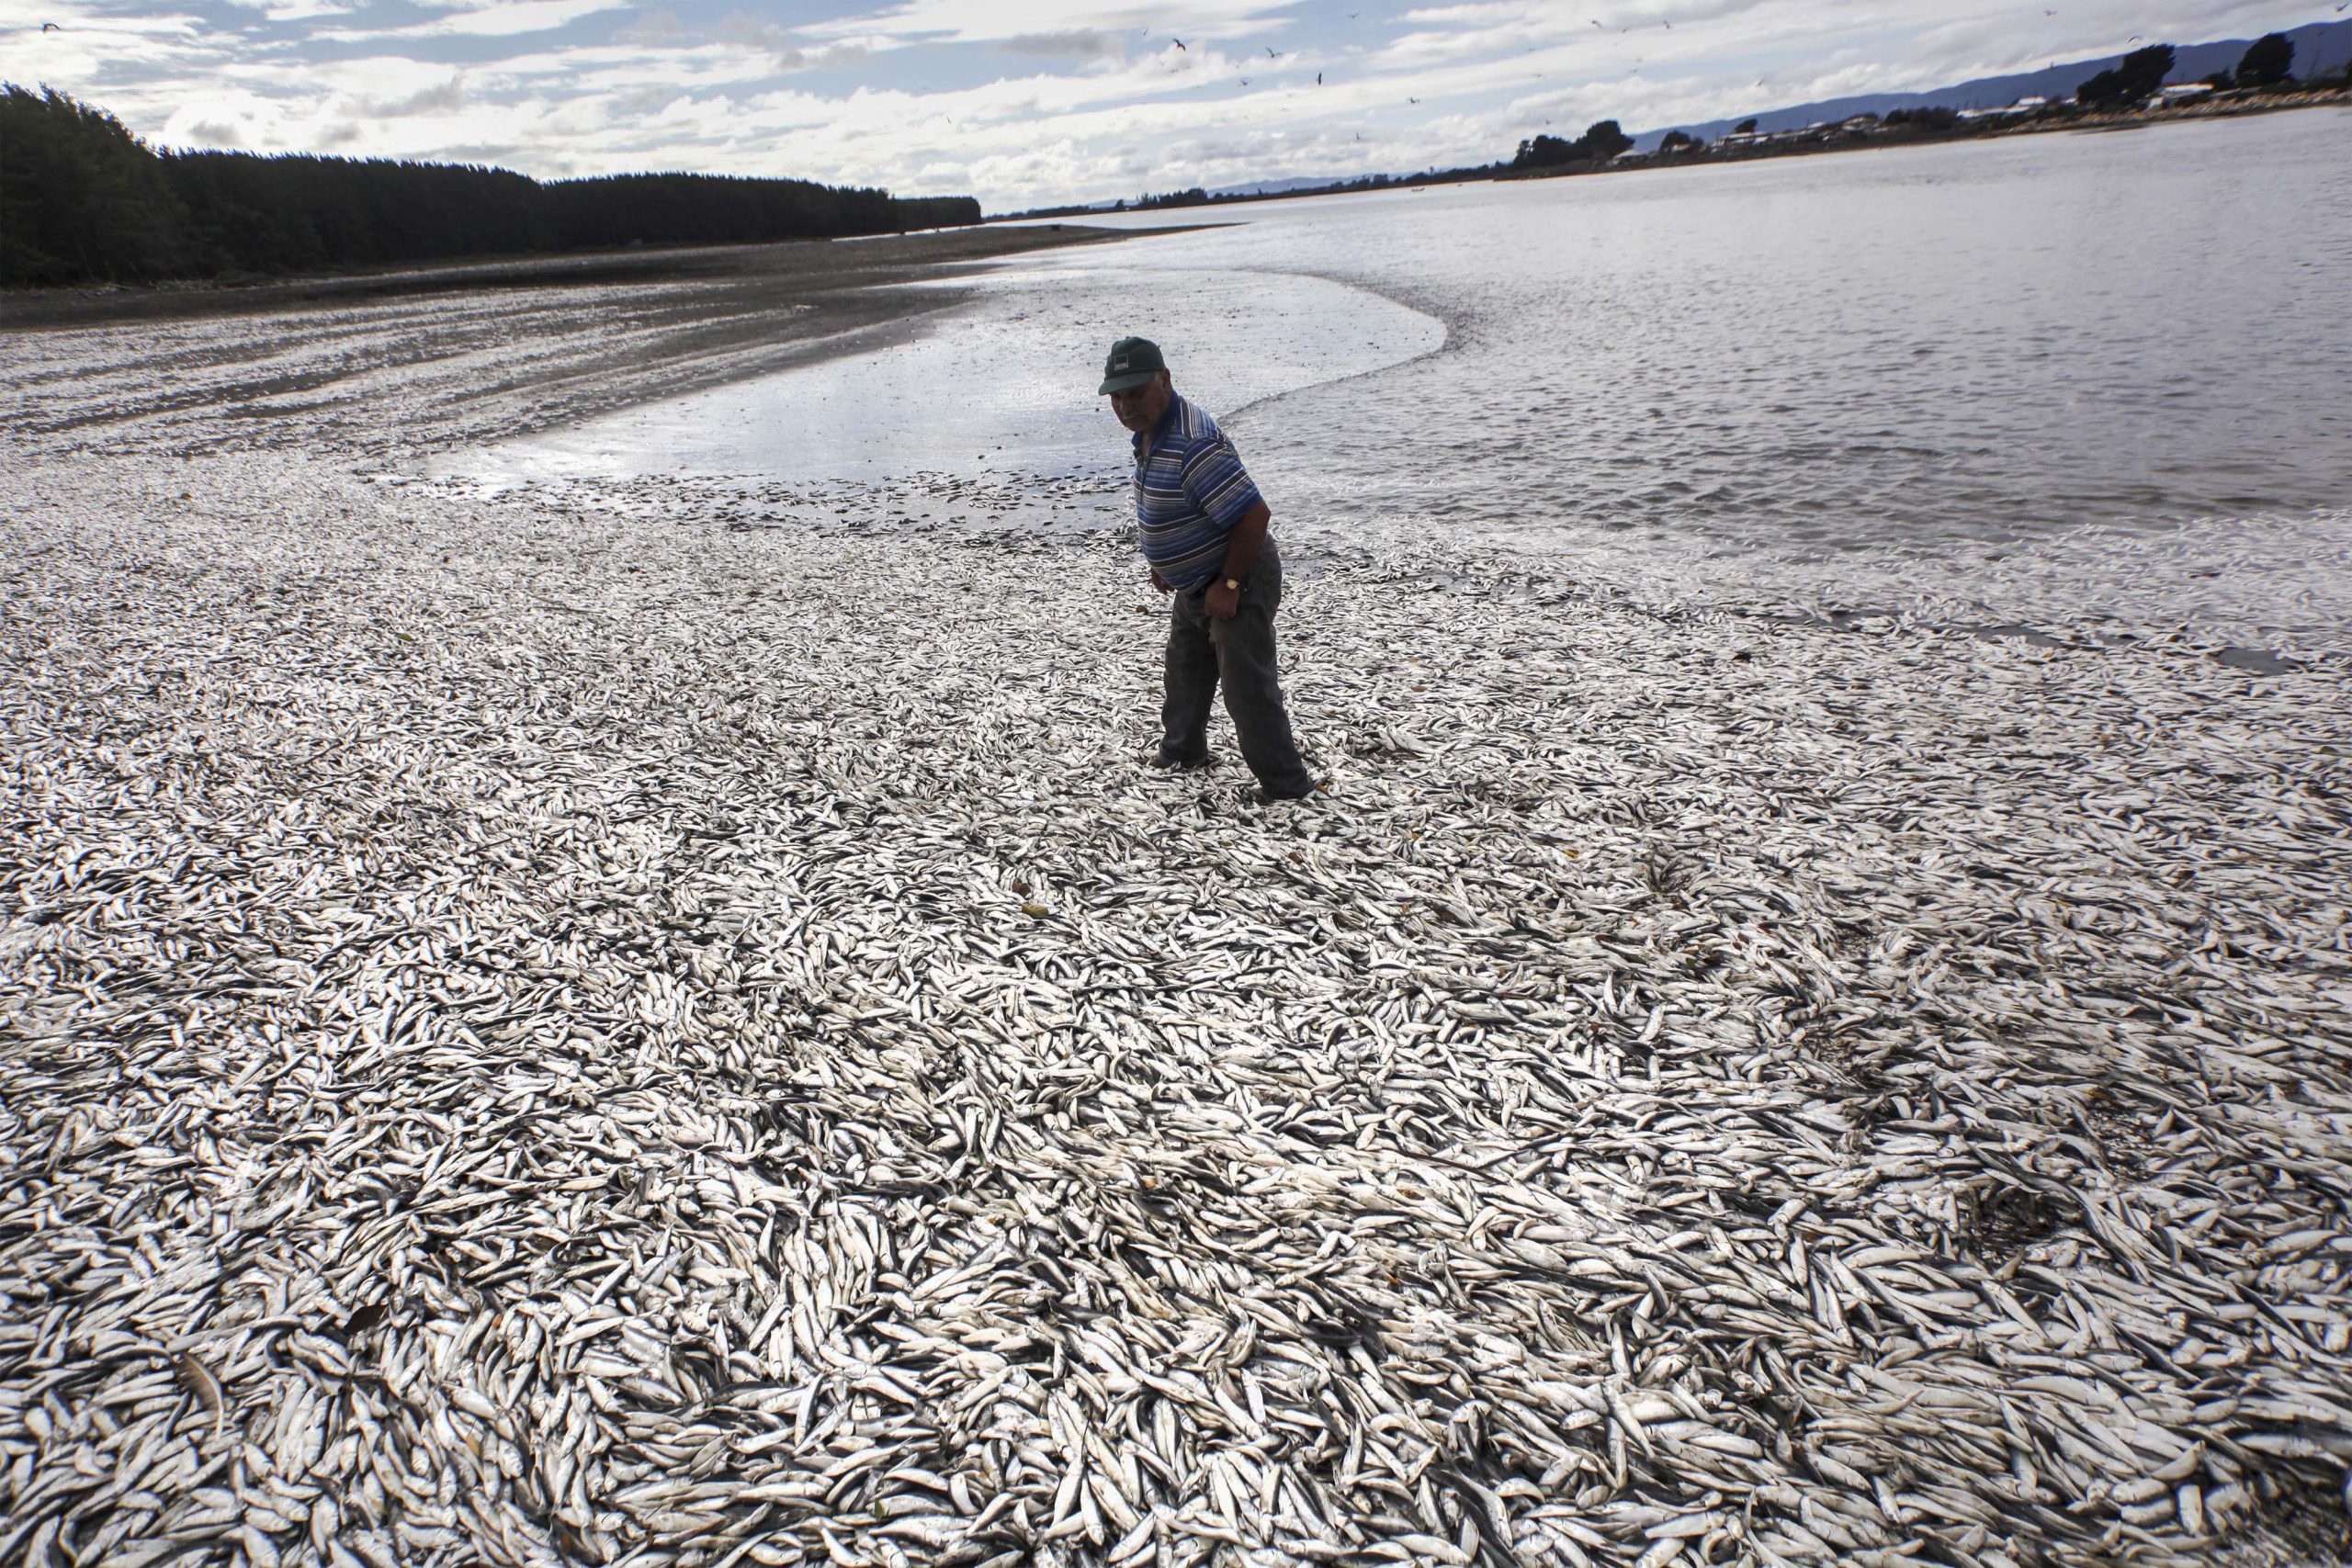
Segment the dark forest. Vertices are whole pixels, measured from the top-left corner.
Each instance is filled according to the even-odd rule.
[[[807,181],[666,173],[546,182],[498,168],[301,155],[153,151],[107,113],[55,92],[0,87],[0,286],[150,283],[178,278],[232,278],[645,244],[735,243],[840,237],[977,223],[982,214],[973,197],[898,198],[880,189],[835,187]]]

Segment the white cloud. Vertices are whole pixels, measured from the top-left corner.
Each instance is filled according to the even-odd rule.
[[[559,28],[591,14],[622,8],[623,0],[503,0],[499,4],[454,14],[441,21],[425,25],[417,31],[482,37],[504,37]]]
[[[682,167],[978,194],[992,209],[1302,175],[1341,175],[1489,161],[1539,128],[1568,132],[1610,117],[1636,130],[1750,112],[1844,91],[1904,90],[2109,51],[2138,32],[2186,42],[2328,18],[2334,0],[2299,7],[2232,0],[2074,0],[2046,8],[1995,0],[1463,0],[1384,13],[1367,0],[1190,0],[1178,13],[1143,0],[901,0],[795,27],[745,0],[669,0],[638,10],[618,0],[419,0],[438,14],[388,31],[350,0],[178,0],[180,10],[138,12],[139,0],[0,0],[10,76],[55,82],[165,141],[493,161],[541,175]],[[69,30],[35,33],[45,15]]]
[[[313,43],[380,45],[404,39],[420,41],[441,38],[508,38],[559,29],[592,15],[626,8],[627,0],[499,0],[488,6],[446,5],[444,0],[413,0],[415,4],[445,9],[446,14],[432,20],[401,27],[321,29],[311,36]]]
[[[272,23],[288,23],[324,17],[346,15],[358,8],[356,0],[275,0],[262,7],[264,17]]]
[[[371,118],[396,118],[417,115],[447,115],[465,108],[468,100],[462,73],[447,80],[399,96],[374,96],[364,100],[363,107]]]
[[[1018,34],[1003,40],[997,46],[1005,51],[1018,55],[1074,58],[1084,62],[1114,62],[1125,60],[1127,51],[1125,35],[1099,29],[1072,29],[1056,32]]]
[[[212,149],[248,151],[277,150],[283,119],[277,106],[252,93],[230,91],[201,96],[185,105],[164,127],[163,140],[174,145]]]
[[[782,27],[739,12],[729,16],[714,34],[718,43],[763,53],[774,70],[779,73],[844,69],[865,61],[876,48],[889,48],[889,40],[855,36],[836,38],[820,45],[810,39],[807,48],[796,35]]]
[[[908,0],[872,15],[806,28],[813,38],[868,32],[900,41],[1001,42],[1022,36],[1087,31],[1114,31],[1139,37],[1229,38],[1278,29],[1296,7],[1296,0],[1191,0],[1171,16],[1167,6],[1146,4],[1107,4],[1102,0],[1024,0],[1019,5],[1001,0]]]

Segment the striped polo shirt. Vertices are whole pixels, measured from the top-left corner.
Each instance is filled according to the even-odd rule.
[[[1170,586],[1183,591],[1207,582],[1223,565],[1229,532],[1262,499],[1231,443],[1210,416],[1180,395],[1172,395],[1168,411],[1150,435],[1148,452],[1144,434],[1133,436],[1136,456],[1134,492],[1141,549],[1148,562]]]

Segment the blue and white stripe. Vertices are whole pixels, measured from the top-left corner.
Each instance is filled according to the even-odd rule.
[[[1222,568],[1231,530],[1262,499],[1232,444],[1208,414],[1177,394],[1151,436],[1136,435],[1135,500],[1141,549],[1148,562],[1170,585],[1182,591],[1205,583]]]

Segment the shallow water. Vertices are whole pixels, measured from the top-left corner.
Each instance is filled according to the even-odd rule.
[[[1376,370],[1438,349],[1446,336],[1441,322],[1363,288],[1297,272],[1229,267],[1153,267],[1147,289],[1177,302],[1165,313],[1138,309],[1133,274],[1101,265],[1099,250],[1045,269],[979,274],[952,284],[979,297],[944,323],[921,322],[877,350],[833,358],[779,375],[625,412],[462,459],[471,472],[528,477],[622,476],[642,472],[754,474],[795,479],[885,479],[910,473],[1115,473],[1127,438],[1094,391],[1107,344],[1131,330],[1183,337],[1199,369],[1186,385],[1214,408],[1235,409],[1321,383]]]
[[[2342,514],[2352,423],[2343,280],[2352,270],[2352,112],[2336,111],[1526,184],[1438,187],[1112,220],[1142,228],[1225,219],[1235,224],[1037,259],[988,275],[978,298],[910,343],[591,423],[470,461],[503,473],[673,471],[877,479],[919,472],[1119,476],[1125,443],[1092,392],[1102,347],[1123,330],[1158,337],[1183,389],[1225,418],[1289,531],[1331,540],[1501,544],[1678,592],[1880,601],[1939,594],[1994,615],[2206,618],[2272,631],[2322,627],[2352,604],[2352,533]]]

